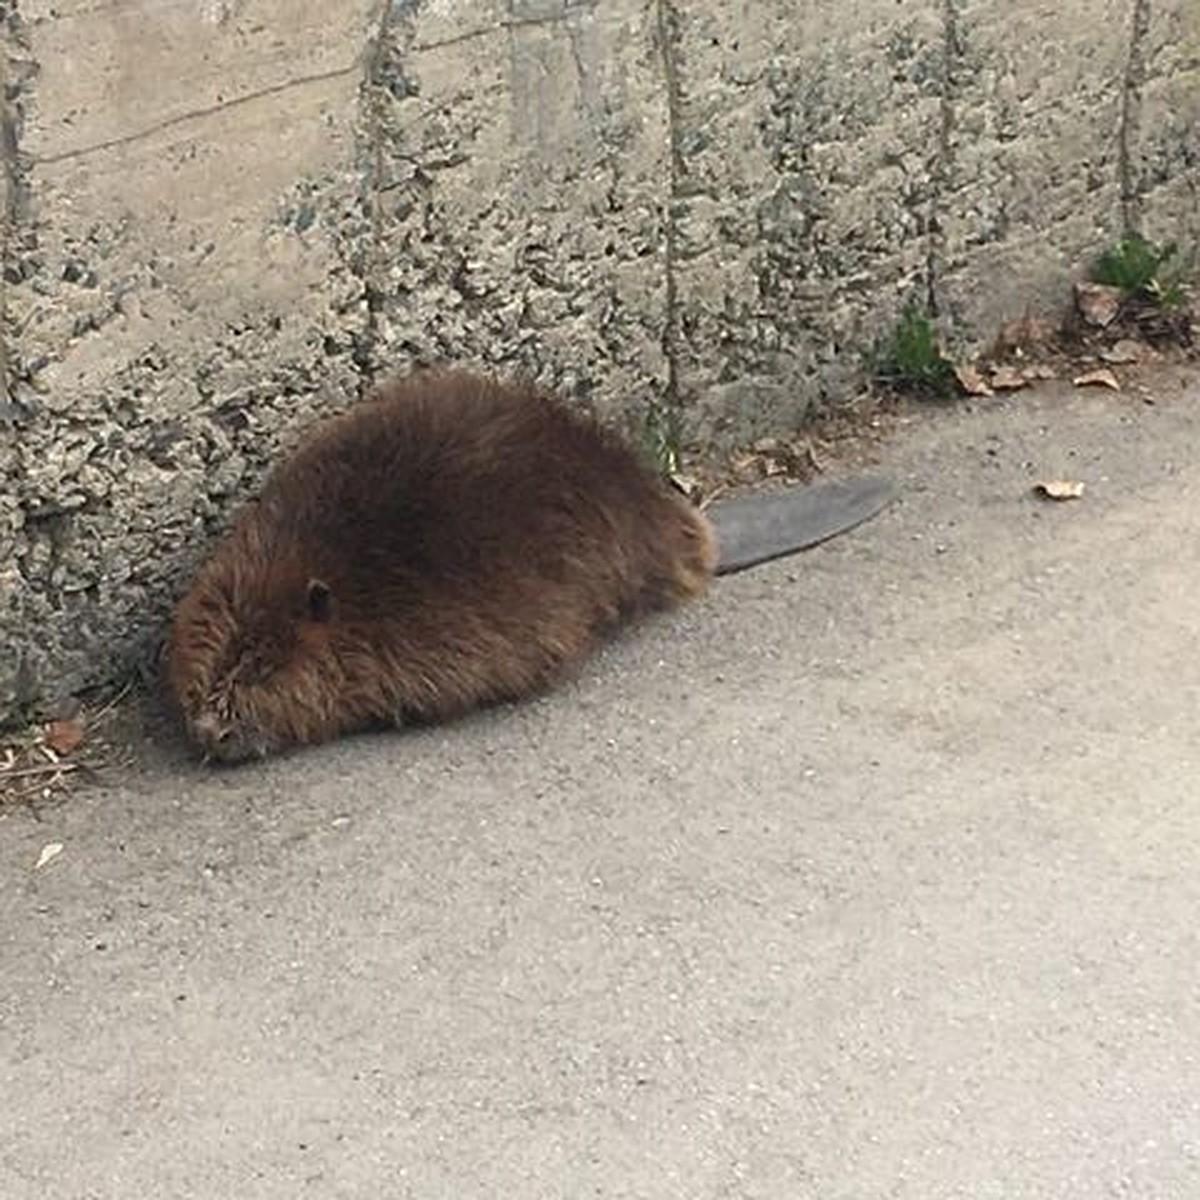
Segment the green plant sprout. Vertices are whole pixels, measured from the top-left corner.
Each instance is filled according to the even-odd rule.
[[[1168,309],[1177,309],[1182,305],[1184,298],[1183,288],[1178,279],[1172,278],[1169,266],[1179,253],[1175,242],[1161,245],[1135,234],[1119,241],[1103,253],[1093,269],[1092,278],[1094,282],[1120,289],[1126,296],[1140,296]]]
[[[929,315],[919,303],[911,302],[905,309],[890,336],[877,345],[873,353],[868,356],[868,367],[874,379],[897,390],[943,398],[949,395],[953,389],[955,377],[953,364],[942,354],[935,326]]]

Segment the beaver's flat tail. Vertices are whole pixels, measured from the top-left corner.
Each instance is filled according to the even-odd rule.
[[[801,551],[847,531],[877,515],[897,497],[894,483],[881,476],[861,476],[849,479],[825,481],[812,485],[770,492],[756,492],[713,504],[706,513],[716,530],[718,546],[717,575],[727,574],[782,556]]]

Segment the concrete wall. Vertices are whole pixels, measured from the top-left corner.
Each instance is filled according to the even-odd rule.
[[[2,371],[0,433],[0,717],[114,675],[152,643],[173,593],[272,455],[315,415],[349,404],[376,370],[438,356],[527,370],[609,413],[654,402],[682,407],[697,437],[785,424],[852,383],[861,351],[913,293],[933,299],[958,336],[987,338],[1002,318],[1061,301],[1081,265],[1128,226],[1193,245],[1200,239],[1200,3],[1179,0],[342,0],[24,0],[0,5],[4,26]]]

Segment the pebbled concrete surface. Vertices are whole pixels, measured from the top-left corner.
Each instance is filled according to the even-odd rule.
[[[916,419],[884,455],[904,484],[904,501],[871,526],[801,557],[721,582],[703,604],[616,642],[576,683],[537,703],[420,734],[363,739],[236,772],[205,774],[168,747],[145,745],[140,767],[41,815],[9,810],[0,824],[0,1192],[7,1200],[130,1197],[768,1198],[772,1200],[1174,1198],[1200,1195],[1200,856],[1198,690],[1200,683],[1200,390],[1166,374],[1146,396],[1054,392]],[[1086,480],[1084,500],[1055,506],[1032,499],[1029,482],[1048,475]],[[33,870],[41,846],[57,840],[66,848],[47,868]]]
[[[1005,320],[1063,311],[1075,281],[1123,231],[1177,243],[1193,269],[1200,237],[1200,5],[1194,0],[858,0],[844,5],[776,0],[344,0],[24,0],[0,5],[0,724],[17,722],[149,662],[170,603],[263,473],[317,417],[343,409],[382,373],[437,359],[532,375],[618,424],[682,424],[686,441],[753,444],[861,386],[863,353],[889,334],[908,301],[930,307],[956,357],[991,343]]]

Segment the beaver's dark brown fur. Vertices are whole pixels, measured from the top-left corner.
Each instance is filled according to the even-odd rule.
[[[619,621],[672,605],[703,590],[717,563],[712,530],[703,516],[658,480],[636,454],[598,426],[533,389],[451,371],[423,372],[384,386],[373,399],[324,425],[269,478],[258,502],[246,508],[175,611],[167,648],[167,682],[193,740],[208,756],[235,761],[293,745],[318,742],[377,722],[448,718],[489,702],[530,696],[570,670]]]

